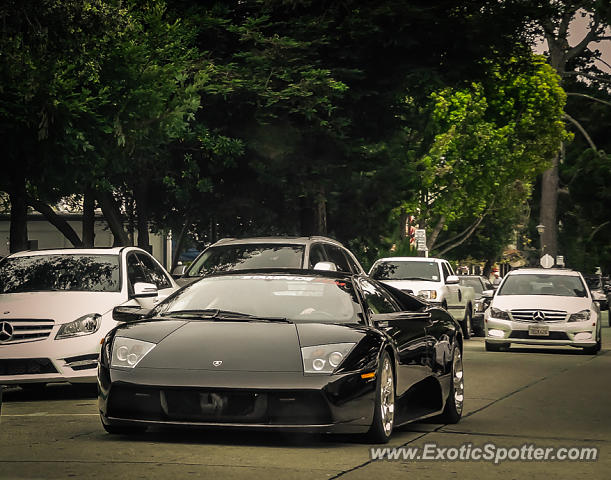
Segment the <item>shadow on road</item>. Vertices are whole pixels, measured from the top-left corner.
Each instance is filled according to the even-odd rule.
[[[59,400],[84,399],[97,398],[97,384],[91,384],[73,385],[75,384],[61,384],[51,384],[46,386],[39,384],[31,384],[23,387],[11,386],[4,386],[3,393],[3,402],[7,403],[12,401],[19,402]]]

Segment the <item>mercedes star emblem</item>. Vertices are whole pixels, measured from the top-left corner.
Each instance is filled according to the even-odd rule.
[[[533,314],[533,320],[540,322],[541,322],[545,321],[545,317],[546,318],[544,313],[540,311],[535,311]]]
[[[4,342],[8,341],[13,337],[14,331],[13,326],[8,322],[1,322],[0,325],[0,342]]]
[[[214,367],[218,367],[223,363],[222,360],[216,360],[212,362],[212,363]]]

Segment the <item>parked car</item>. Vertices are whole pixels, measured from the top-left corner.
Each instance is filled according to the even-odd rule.
[[[465,338],[470,338],[472,327],[472,317],[474,309],[475,295],[472,287],[463,286],[459,285],[459,277],[455,275],[451,266],[446,260],[437,258],[409,257],[391,257],[378,259],[370,270],[369,275],[373,278],[407,293],[416,295],[447,310],[462,327]]]
[[[177,289],[177,285],[155,258],[145,251],[134,247],[119,248],[67,249],[29,251],[11,254],[0,262],[0,384],[18,384],[26,388],[53,382],[95,383],[101,341],[108,332],[119,323],[112,310],[119,305],[148,309]]]
[[[172,273],[180,285],[186,285],[205,275],[218,271],[253,269],[263,268],[276,269],[280,268],[329,269],[350,273],[360,274],[365,272],[353,254],[339,242],[326,237],[314,236],[312,237],[263,237],[238,239],[230,238],[220,240],[207,248],[186,268],[180,267]]]
[[[387,442],[395,426],[438,414],[442,423],[457,423],[462,415],[464,392],[462,357],[463,338],[459,326],[446,311],[360,275],[326,271],[261,269],[238,272],[217,272],[188,285],[157,306],[146,319],[117,327],[104,339],[99,370],[99,405],[102,424],[109,433],[134,433],[155,425],[298,430],[303,432],[367,434],[368,442]]]
[[[508,347],[512,344],[543,345],[564,345],[583,348],[586,354],[595,354],[601,349],[601,331],[600,310],[593,298],[581,274],[575,271],[563,269],[552,269],[530,268],[510,271],[505,277],[496,292],[487,291],[483,294],[492,298],[490,307],[485,313],[486,350],[495,351]]]
[[[472,326],[473,332],[475,336],[484,336],[484,313],[490,303],[488,298],[483,297],[483,292],[486,290],[490,290],[495,289],[493,285],[485,276],[475,275],[459,275],[460,285],[467,287],[472,287],[474,291],[474,298],[473,309]]]
[[[598,303],[601,311],[609,310],[609,304],[607,296],[607,292],[604,287],[602,276],[597,274],[584,274],[583,276],[594,300]]]

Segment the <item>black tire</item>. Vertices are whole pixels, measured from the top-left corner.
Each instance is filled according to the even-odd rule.
[[[486,351],[497,352],[505,350],[509,348],[510,344],[508,343],[504,343],[500,344],[496,343],[492,343],[487,341],[485,343],[485,347]]]
[[[146,432],[146,427],[136,426],[130,426],[120,425],[122,426],[114,425],[108,425],[102,422],[103,427],[107,433],[112,434],[119,434],[123,435],[138,434]]]
[[[596,344],[590,347],[584,347],[583,349],[583,353],[587,355],[596,355],[601,349],[601,339],[600,334],[598,334]]]
[[[473,336],[480,337],[484,337],[485,335],[484,328],[479,326],[475,326],[474,324],[473,329]]]
[[[450,390],[448,395],[443,413],[438,418],[439,423],[453,424],[458,423],[462,416],[464,401],[464,373],[462,359],[462,354],[459,348],[455,347],[453,352]]]
[[[381,357],[376,377],[376,388],[374,412],[372,425],[366,435],[366,441],[370,443],[387,443],[391,437],[394,424],[395,396],[394,372],[390,355],[385,351]]]
[[[461,327],[463,332],[463,335],[464,339],[470,339],[471,337],[472,321],[472,313],[471,309],[468,305],[466,308],[465,315],[461,323]]]

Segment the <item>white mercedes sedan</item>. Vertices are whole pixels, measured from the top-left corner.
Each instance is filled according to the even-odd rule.
[[[23,388],[38,388],[52,382],[95,383],[101,341],[110,330],[125,319],[115,307],[129,307],[128,312],[151,308],[179,287],[167,272],[147,251],[133,247],[42,250],[21,252],[10,255],[0,261],[0,385],[19,385]]]
[[[491,303],[485,314],[485,343],[487,351],[497,351],[508,348],[512,344],[569,346],[583,348],[585,354],[595,354],[601,349],[601,332],[600,309],[592,297],[581,274],[575,271],[564,269],[529,268],[510,271],[505,277],[496,292],[490,291],[484,292],[485,296],[492,297]]]

